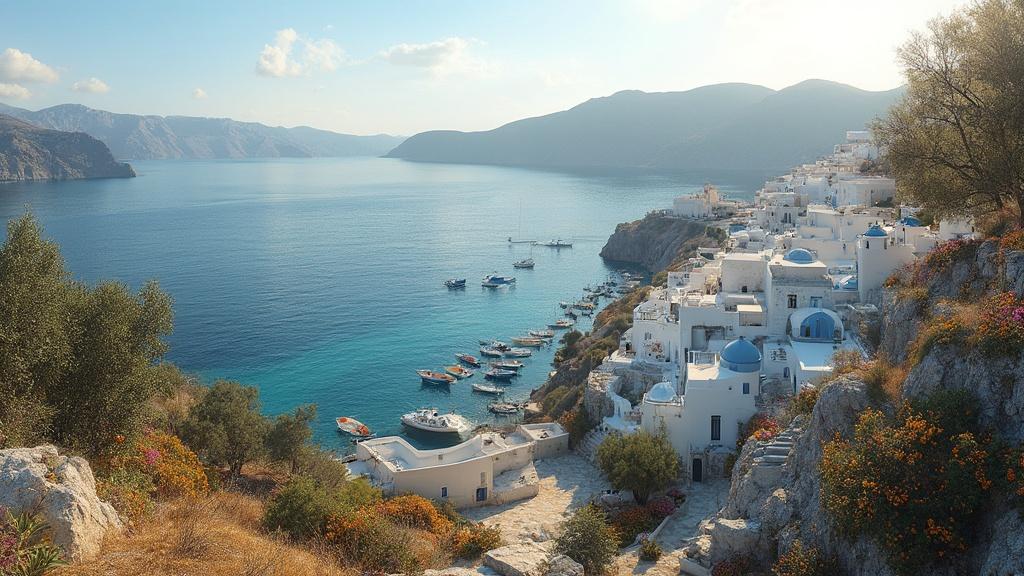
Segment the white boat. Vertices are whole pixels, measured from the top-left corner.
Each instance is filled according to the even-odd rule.
[[[480,352],[481,356],[490,357],[501,357],[504,352],[492,347],[481,347]]]
[[[470,424],[462,416],[452,413],[440,414],[437,409],[430,408],[426,409],[419,409],[403,415],[400,420],[404,425],[421,430],[442,433],[461,433],[470,429]]]
[[[555,334],[553,330],[549,329],[543,330],[531,330],[527,333],[531,336],[540,338],[549,339],[553,338]]]
[[[505,389],[497,386],[493,386],[485,384],[473,383],[471,388],[475,391],[483,393],[494,394],[503,394]]]
[[[520,346],[536,347],[540,347],[548,343],[546,340],[542,338],[531,336],[524,336],[522,337],[515,337],[511,338],[512,342]]]
[[[474,375],[474,372],[460,365],[452,365],[444,367],[445,373],[460,379],[464,378],[468,378]]]
[[[513,358],[520,357],[527,357],[532,356],[532,351],[526,348],[512,348],[504,352],[504,356]]]
[[[491,274],[484,277],[481,284],[483,287],[494,288],[511,285],[515,283],[516,281],[515,277],[507,276],[503,276],[495,274]]]
[[[428,384],[450,384],[456,381],[455,377],[446,373],[427,370],[417,370],[416,372],[420,377],[423,383]]]
[[[522,260],[513,263],[513,267],[519,269],[530,269],[534,268],[535,264],[534,260],[531,257],[526,259]]]
[[[570,304],[570,303],[565,301],[561,301],[560,300],[559,305],[562,309],[565,309],[569,308]]]
[[[558,319],[554,323],[548,324],[548,327],[554,329],[566,329],[574,327],[574,321],[567,319]]]
[[[508,370],[517,371],[525,366],[524,362],[517,360],[513,360],[505,359],[489,363],[491,367],[501,370]]]
[[[559,248],[571,248],[573,244],[570,242],[564,241],[560,239],[555,239],[550,241],[542,242],[538,242],[537,245],[548,247]]]
[[[517,414],[521,409],[519,405],[517,404],[506,402],[497,402],[489,405],[488,408],[492,413],[502,415],[508,415]]]
[[[348,417],[338,417],[336,420],[336,424],[339,430],[356,437],[370,437],[372,434],[368,427],[356,419]]]

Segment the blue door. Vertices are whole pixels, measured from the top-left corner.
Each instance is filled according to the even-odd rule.
[[[477,488],[476,493],[476,502],[482,502],[487,500],[487,487],[480,487],[482,488]]]

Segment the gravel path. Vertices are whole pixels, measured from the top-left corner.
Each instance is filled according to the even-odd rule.
[[[568,513],[589,501],[591,497],[610,487],[598,469],[580,456],[569,454],[558,458],[536,461],[535,465],[540,481],[539,494],[530,499],[502,505],[467,509],[461,512],[465,517],[491,526],[498,525],[506,543],[531,540],[545,541],[556,535],[560,523],[567,517]]]

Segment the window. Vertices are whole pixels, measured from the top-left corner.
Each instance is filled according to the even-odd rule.
[[[870,242],[871,241],[867,240],[865,242],[865,247],[866,249],[870,249]]]
[[[750,386],[749,382],[743,382],[742,387],[742,394],[747,395],[749,395],[750,391]]]
[[[787,296],[788,300],[788,308],[793,309],[797,308],[797,296],[793,294],[791,294]]]
[[[820,296],[815,296],[810,298],[810,306],[814,308],[820,308],[822,299]]]
[[[741,287],[741,292],[743,293],[747,293],[748,291],[748,286],[745,285]]]
[[[447,499],[448,497],[448,487],[444,486],[442,487],[441,488],[441,498],[443,499]]]
[[[789,378],[790,371],[789,367],[784,367],[783,376],[785,378]]]
[[[712,415],[711,418],[711,441],[721,441],[721,415]]]

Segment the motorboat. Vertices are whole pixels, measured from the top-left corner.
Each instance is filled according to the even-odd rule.
[[[484,277],[481,284],[483,287],[494,288],[511,285],[515,283],[516,281],[515,277],[498,275],[496,274],[491,274]]]
[[[542,338],[531,336],[522,336],[520,337],[514,337],[510,340],[515,344],[520,346],[535,347],[540,347],[548,343],[546,340]]]
[[[518,404],[507,402],[497,402],[488,405],[488,410],[494,414],[505,415],[511,415],[518,414],[521,408]]]
[[[492,347],[480,347],[480,355],[487,357],[494,357],[499,358],[503,356],[503,351],[497,349]]]
[[[504,370],[493,368],[484,373],[485,378],[492,380],[510,380],[514,377],[518,376],[518,372],[514,370]]]
[[[452,278],[445,280],[443,284],[450,289],[458,289],[466,287],[466,279],[459,279]]]
[[[356,419],[348,417],[338,417],[336,420],[336,424],[339,431],[346,433],[355,437],[368,437],[372,436],[370,429],[365,425]]]
[[[473,383],[471,388],[475,391],[483,393],[494,394],[502,394],[506,391],[502,388],[497,386],[486,385],[488,384]]]
[[[492,368],[503,370],[510,370],[517,371],[525,366],[525,364],[518,360],[510,360],[506,359],[489,363]]]
[[[463,417],[455,413],[440,414],[437,409],[427,408],[413,411],[402,416],[401,421],[404,425],[421,430],[442,433],[461,433],[470,430],[470,423]]]
[[[527,348],[512,348],[504,352],[504,356],[513,358],[526,357],[532,356],[532,351]]]
[[[469,354],[462,353],[458,353],[454,355],[459,361],[465,364],[470,366],[479,368],[482,365],[479,359]]]
[[[560,239],[557,239],[544,242],[538,242],[537,245],[546,247],[559,248],[570,248],[574,245],[570,242],[564,241]]]
[[[573,304],[573,308],[584,310],[592,310],[596,307],[594,303],[589,301],[580,301]]]
[[[554,323],[548,324],[548,327],[554,329],[566,329],[574,327],[574,321],[567,319],[558,319]]]
[[[502,341],[496,340],[479,340],[480,346],[485,347],[492,348],[499,351],[506,351],[510,348],[509,344]]]
[[[468,378],[474,375],[474,372],[460,365],[456,364],[454,365],[446,366],[444,369],[446,373],[459,379]]]
[[[569,302],[564,301],[560,301],[559,304],[560,308],[565,309],[569,308],[570,304]]]
[[[456,381],[455,377],[446,373],[427,370],[417,370],[416,372],[420,377],[423,383],[428,384],[450,384]]]
[[[539,338],[549,339],[553,338],[555,334],[553,330],[546,329],[544,330],[531,330],[527,333],[531,336]]]
[[[533,269],[535,265],[534,261],[531,257],[526,259],[522,260],[513,263],[513,267],[517,269]]]

